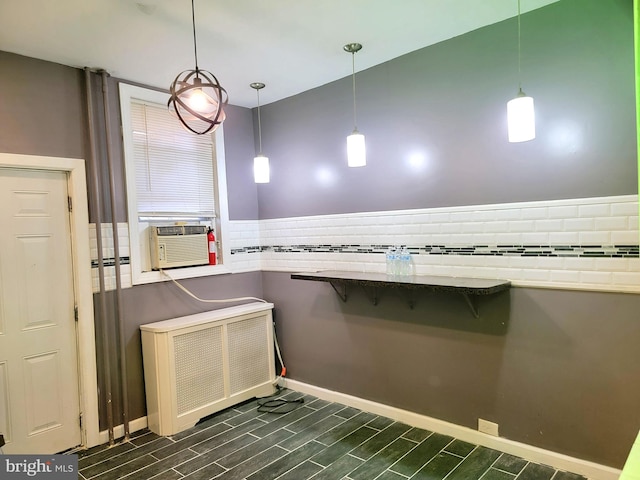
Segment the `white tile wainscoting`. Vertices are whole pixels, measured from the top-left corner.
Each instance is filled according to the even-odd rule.
[[[283,271],[339,270],[377,272],[385,272],[385,250],[390,246],[407,246],[412,252],[413,271],[417,274],[508,279],[516,286],[613,291],[640,292],[640,272],[638,214],[638,195],[470,206],[328,215],[248,221],[231,221],[225,240],[230,243],[231,253],[230,269],[235,273],[260,270]],[[105,224],[104,242],[105,260],[113,257],[111,227]],[[128,256],[127,224],[119,224],[121,257]],[[123,266],[123,287],[131,286],[128,261]],[[96,257],[94,230],[92,257]],[[113,267],[107,267],[107,274],[113,274]]]

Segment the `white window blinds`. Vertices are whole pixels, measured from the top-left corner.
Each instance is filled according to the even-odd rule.
[[[215,212],[214,197],[213,135],[195,135],[182,128],[177,120],[167,110],[166,106],[131,100],[131,113],[137,205],[138,215],[198,216],[213,217]]]

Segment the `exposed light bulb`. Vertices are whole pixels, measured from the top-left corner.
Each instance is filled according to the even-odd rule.
[[[191,93],[188,98],[187,103],[191,109],[195,110],[196,112],[206,114],[209,109],[210,103],[210,98],[199,88],[195,88]]]

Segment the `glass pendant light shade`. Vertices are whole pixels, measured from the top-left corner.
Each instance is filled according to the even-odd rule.
[[[253,169],[254,171],[254,183],[270,183],[270,173],[269,158],[262,154],[261,120],[260,107],[260,97],[259,93],[261,89],[265,88],[265,84],[260,82],[255,82],[250,84],[250,87],[256,90],[257,98],[258,129],[259,141],[259,153],[254,159]]]
[[[359,132],[357,128],[356,101],[355,63],[355,53],[362,49],[362,45],[358,43],[351,43],[344,45],[343,50],[352,54],[352,76],[353,106],[354,129],[351,135],[347,136],[347,158],[349,167],[357,167],[366,166],[366,158],[365,139],[364,135]]]
[[[347,151],[348,167],[360,167],[366,165],[366,156],[365,139],[364,135],[355,130],[352,134],[347,137]]]
[[[255,183],[270,183],[270,177],[269,158],[263,155],[259,154],[254,159],[253,170],[254,168],[254,179]]]
[[[507,103],[508,137],[509,143],[522,142],[531,140],[535,138],[535,121],[534,102],[532,97],[527,96],[520,90],[518,96]]]

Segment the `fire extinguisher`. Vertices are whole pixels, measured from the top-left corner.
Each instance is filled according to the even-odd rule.
[[[209,265],[216,265],[217,260],[216,255],[217,251],[215,237],[213,229],[209,228],[207,233],[208,245]]]

